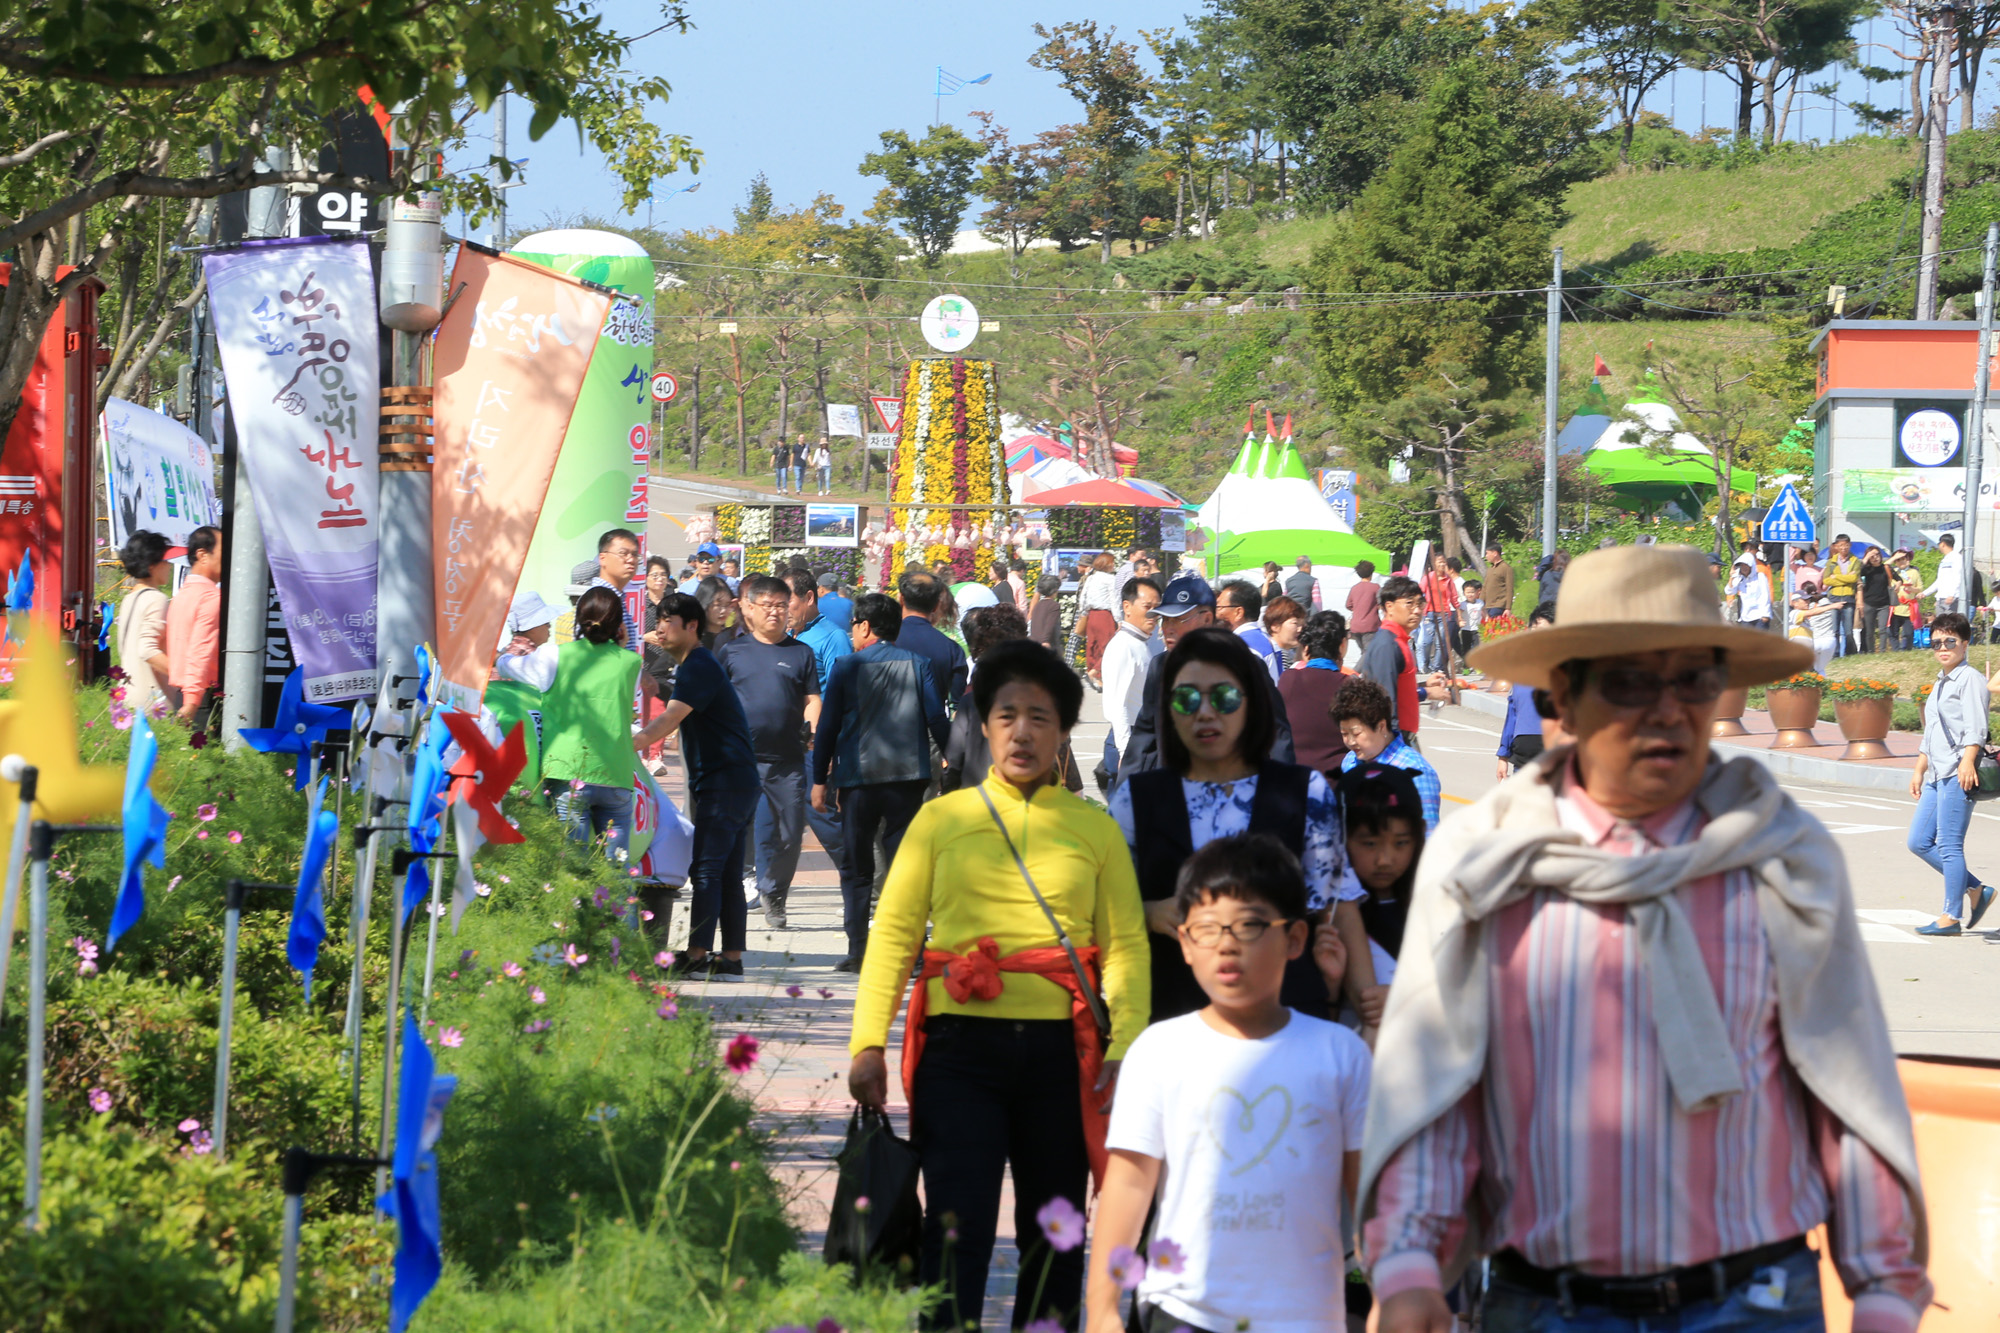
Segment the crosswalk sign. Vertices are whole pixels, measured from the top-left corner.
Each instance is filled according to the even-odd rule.
[[[1797,545],[1816,545],[1816,527],[1809,509],[1792,484],[1787,483],[1769,509],[1762,523],[1761,534],[1763,542]]]

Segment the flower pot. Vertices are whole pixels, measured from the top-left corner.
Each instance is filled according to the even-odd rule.
[[[1748,731],[1741,720],[1747,706],[1747,687],[1727,689],[1719,697],[1711,734],[1713,738],[1726,738],[1747,735]]]
[[[1766,693],[1767,709],[1777,733],[1771,748],[1809,748],[1819,745],[1812,730],[1818,719],[1822,691],[1817,688],[1769,688]]]
[[[1486,683],[1486,691],[1497,694],[1508,694],[1511,690],[1511,682],[1496,678]]]
[[[1875,759],[1888,757],[1890,753],[1885,743],[1892,722],[1893,698],[1865,698],[1835,701],[1836,719],[1848,744],[1841,759]]]

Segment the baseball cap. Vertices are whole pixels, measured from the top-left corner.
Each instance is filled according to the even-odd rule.
[[[816,581],[819,588],[828,590],[837,589],[839,580],[838,576],[832,573],[825,573],[818,576]]]
[[[1203,576],[1189,573],[1175,576],[1168,584],[1157,610],[1160,616],[1177,617],[1199,607],[1214,607],[1215,598],[1212,588]]]
[[[539,626],[550,624],[556,619],[556,612],[539,593],[530,591],[517,594],[512,601],[509,616],[509,624],[513,632],[518,634]]]
[[[698,546],[693,554],[696,559],[704,557],[720,559],[722,554],[720,546],[713,542],[704,542]]]

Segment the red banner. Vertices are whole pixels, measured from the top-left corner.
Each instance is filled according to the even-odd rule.
[[[433,472],[433,548],[439,669],[445,696],[463,707],[477,709],[572,412],[612,298],[541,265],[462,246],[448,288],[453,302],[436,334]]]

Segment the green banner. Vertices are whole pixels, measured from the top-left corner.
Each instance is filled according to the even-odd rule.
[[[646,528],[646,479],[652,412],[647,381],[653,370],[655,268],[643,248],[625,236],[595,230],[565,229],[533,234],[512,247],[512,254],[636,298],[615,303],[602,330],[568,428],[518,587],[522,591],[535,591],[560,608],[568,606],[565,592],[575,566],[595,560],[597,539],[607,528],[626,527],[638,533],[643,544]],[[639,593],[644,582],[636,578],[628,590]]]
[[[1849,469],[1842,473],[1841,510],[1851,513],[1961,512],[1963,508],[1964,468]]]

